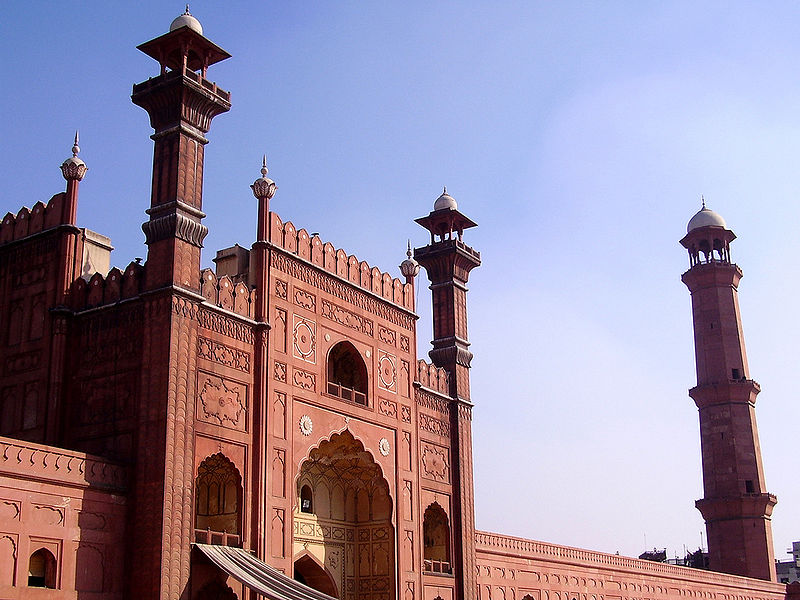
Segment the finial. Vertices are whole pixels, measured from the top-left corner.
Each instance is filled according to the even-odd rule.
[[[262,176],[251,185],[251,188],[255,197],[260,200],[264,199],[269,200],[274,196],[277,186],[271,179],[267,178],[268,169],[266,162],[266,154],[263,154],[261,173]]]
[[[188,15],[192,15],[191,14],[189,10],[189,3],[186,3],[185,8],[185,12],[184,14]]]
[[[446,186],[443,186],[443,194],[447,194]]]
[[[407,259],[401,263],[400,268],[401,273],[406,277],[407,281],[412,280],[420,272],[420,266],[418,262],[412,258],[412,252],[410,242],[408,239],[407,248]]]
[[[703,194],[701,197],[702,209],[705,209],[706,207],[706,206]]]
[[[80,152],[79,141],[79,134],[77,130],[76,131],[72,150],[72,156],[65,160],[61,166],[62,174],[67,181],[72,180],[81,181],[88,169],[83,160],[78,157],[78,153]]]

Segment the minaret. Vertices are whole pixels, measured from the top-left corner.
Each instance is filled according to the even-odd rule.
[[[195,316],[199,310],[200,252],[207,229],[202,223],[202,186],[204,146],[212,117],[230,109],[230,95],[205,78],[208,66],[227,58],[228,54],[202,35],[202,26],[188,11],[171,23],[168,33],[137,47],[159,62],[161,74],[133,87],[132,101],[149,112],[154,142],[152,189],[148,220],[143,226],[148,247],[143,298],[142,363],[151,367],[141,370],[138,392],[141,400],[136,427],[133,474],[136,483],[131,498],[127,525],[132,549],[127,586],[129,597],[169,599],[188,598],[195,519],[194,513],[195,453],[194,407],[197,395],[196,357],[200,323]]]
[[[772,581],[776,581],[770,516],[777,498],[766,491],[755,413],[755,401],[761,387],[750,378],[738,301],[738,285],[743,271],[730,259],[730,244],[736,237],[719,214],[706,208],[703,202],[703,208],[689,220],[687,235],[679,242],[689,251],[690,269],[681,276],[691,293],[696,357],[697,385],[689,391],[699,410],[703,470],[704,498],[695,503],[706,521],[710,568],[717,571]]]
[[[160,75],[134,86],[131,101],[148,111],[153,129],[154,151],[150,217],[143,225],[148,251],[146,271],[146,285],[150,289],[171,285],[199,291],[200,251],[207,229],[201,222],[205,215],[202,211],[202,189],[205,137],[213,117],[230,109],[230,94],[205,78],[208,67],[231,56],[202,35],[203,31],[199,22],[188,11],[174,20],[168,33],[143,44],[137,48],[160,63]]]
[[[256,240],[251,248],[252,272],[254,273],[255,295],[254,315],[256,323],[254,330],[254,347],[253,416],[254,428],[253,469],[256,475],[255,481],[267,482],[268,478],[267,450],[264,444],[268,434],[268,359],[268,339],[270,326],[268,316],[269,280],[269,204],[277,189],[276,183],[267,177],[268,172],[266,155],[264,154],[260,176],[251,186],[253,194],[258,201]],[[265,486],[254,486],[250,508],[254,516],[250,544],[259,557],[266,560],[270,534],[267,515],[269,498]]]
[[[463,230],[476,226],[474,222],[458,211],[455,199],[448,195],[446,189],[435,202],[433,211],[427,216],[415,220],[431,233],[431,244],[414,250],[414,258],[426,269],[431,285],[433,304],[433,348],[429,354],[434,364],[449,372],[450,396],[451,451],[453,458],[453,528],[456,587],[458,600],[473,599],[476,594],[476,566],[471,423],[472,405],[470,398],[469,371],[472,357],[467,336],[466,286],[470,271],[480,265],[480,254],[463,242]]]

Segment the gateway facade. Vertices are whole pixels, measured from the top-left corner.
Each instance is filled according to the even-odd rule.
[[[735,295],[740,271],[730,260],[731,233],[722,222],[703,222],[683,238],[693,265],[684,277],[693,294],[699,381],[691,396],[700,405],[706,497],[698,504],[708,522],[712,567],[729,574],[706,572],[475,531],[466,296],[469,272],[480,264],[480,255],[464,241],[473,223],[445,191],[419,223],[431,233],[430,244],[410,252],[398,279],[282,220],[268,208],[276,189],[265,166],[251,188],[258,201],[256,239],[249,250],[238,246],[217,252],[216,271],[201,270],[200,252],[206,232],[202,200],[203,149],[213,117],[230,109],[230,94],[206,78],[207,69],[230,55],[202,35],[200,24],[187,13],[174,21],[168,33],[138,47],[159,63],[160,74],[134,87],[132,101],[146,110],[155,133],[152,195],[145,230],[148,260],[108,271],[109,241],[75,223],[79,185],[86,172],[77,143],[62,167],[67,191],[2,219],[0,230],[0,360],[6,375],[0,396],[0,595],[4,598],[244,598],[264,594],[273,598],[338,598],[345,600],[594,600],[706,598],[782,600],[792,591],[776,583],[768,519],[775,499],[765,491],[753,409],[757,388],[747,370]],[[434,337],[430,363],[418,358],[414,285],[421,266],[432,284]],[[755,458],[743,461],[741,441]]]

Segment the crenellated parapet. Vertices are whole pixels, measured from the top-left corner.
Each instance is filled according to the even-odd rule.
[[[218,278],[211,269],[204,269],[201,273],[201,294],[207,302],[213,305],[248,318],[253,318],[253,308],[254,293],[248,286],[241,282],[234,284],[230,277],[224,276]]]
[[[314,265],[333,275],[403,308],[413,311],[413,286],[378,269],[352,255],[348,255],[344,250],[335,248],[331,243],[325,243],[316,235],[311,236],[305,229],[297,230],[290,220],[284,223],[277,214],[270,212],[270,243]]]
[[[40,201],[35,203],[32,208],[22,207],[15,216],[12,212],[7,213],[0,224],[0,245],[21,239],[56,227],[65,223],[63,217],[63,210],[66,194],[62,192],[55,195],[45,204]]]
[[[144,277],[145,267],[137,262],[131,262],[124,271],[114,267],[105,275],[96,272],[88,281],[82,278],[77,279],[71,286],[69,294],[69,307],[75,311],[79,311],[115,303],[138,296],[142,292]]]
[[[419,359],[417,365],[417,370],[416,381],[422,386],[449,396],[449,375],[445,369],[426,362],[425,360]]]

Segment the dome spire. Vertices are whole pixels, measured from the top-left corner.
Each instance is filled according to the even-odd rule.
[[[412,251],[409,238],[407,245],[407,259],[401,263],[400,268],[401,273],[406,277],[407,283],[412,282],[420,270],[420,266],[417,261],[412,258]]]
[[[267,177],[268,172],[266,153],[263,156],[261,171],[261,177],[254,182],[251,186],[251,188],[255,197],[260,200],[270,200],[274,196],[277,186],[274,181],[273,181]]]
[[[701,193],[701,199],[702,209],[706,209],[706,205],[705,202],[704,197]]]
[[[68,181],[73,180],[81,181],[88,169],[83,160],[78,157],[78,153],[80,152],[79,141],[79,132],[76,130],[74,141],[72,148],[72,156],[67,159],[62,163],[61,168],[63,177]]]

